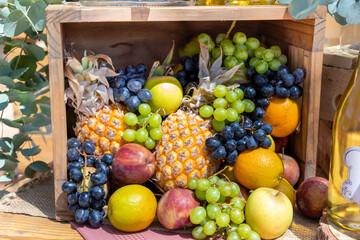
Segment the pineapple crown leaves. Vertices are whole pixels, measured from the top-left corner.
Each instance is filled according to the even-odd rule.
[[[108,105],[110,100],[114,104],[113,93],[106,78],[119,75],[113,70],[114,69],[111,58],[108,56],[103,54],[93,55],[94,54],[88,55],[85,50],[84,56],[80,60],[76,53],[66,53],[65,75],[68,79],[69,87],[65,90],[65,94],[64,98],[65,102],[69,102],[71,106],[75,108],[77,113],[80,113],[86,116],[92,116],[105,105]],[[106,64],[110,65],[112,69],[108,68]]]
[[[188,91],[193,90],[193,93],[191,97],[185,96],[183,100],[183,105],[191,109],[197,109],[206,104],[214,100],[213,92],[214,88],[218,85],[224,84],[229,85],[228,88],[238,87],[239,83],[243,83],[247,81],[245,77],[241,77],[238,79],[234,79],[234,75],[238,73],[238,76],[244,76],[244,71],[239,70],[243,63],[235,66],[232,69],[228,70],[225,68],[221,67],[222,63],[222,52],[220,47],[220,56],[211,65],[210,59],[209,52],[207,48],[203,42],[199,41],[200,46],[199,67],[199,72],[198,76],[199,80],[199,83],[196,87],[196,84],[190,85]]]
[[[167,56],[161,65],[159,61],[154,62],[149,74],[149,77],[147,78],[150,78],[154,76],[160,76],[173,75],[173,71],[170,65],[172,60],[175,46],[175,42],[173,39],[172,43],[173,42],[172,46]]]

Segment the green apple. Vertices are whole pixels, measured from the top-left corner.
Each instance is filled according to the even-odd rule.
[[[272,239],[276,238],[280,236],[288,229],[291,224],[293,216],[293,208],[292,204],[286,195],[279,191],[274,189],[270,188],[261,187],[252,192],[249,197],[246,204],[245,209],[245,215],[246,223],[250,226],[252,230],[256,231],[262,239]]]
[[[152,112],[157,112],[163,116],[168,115],[177,111],[180,106],[182,102],[183,96],[183,92],[182,87],[180,83],[176,78],[169,76],[159,76],[155,77],[148,79],[144,87],[152,93],[153,99],[147,103],[151,106]]]

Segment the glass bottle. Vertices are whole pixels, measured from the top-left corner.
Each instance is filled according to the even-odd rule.
[[[346,89],[339,102],[333,125],[332,142],[332,155],[329,178],[328,209],[328,215],[331,220],[338,225],[351,230],[360,231],[360,55],[359,55],[352,77]]]

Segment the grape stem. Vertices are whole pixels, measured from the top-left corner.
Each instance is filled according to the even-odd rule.
[[[229,166],[225,166],[223,169],[213,175],[214,176],[216,176],[220,174],[226,170],[228,167],[229,169]]]
[[[231,181],[228,177],[227,175],[222,173],[223,174],[220,174],[226,178],[228,182],[232,182]],[[227,167],[228,167],[228,166],[227,165]]]
[[[230,35],[231,32],[235,26],[236,22],[235,20],[234,20],[231,25],[224,38],[224,39],[228,39]]]

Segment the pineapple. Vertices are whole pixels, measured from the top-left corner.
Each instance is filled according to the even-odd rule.
[[[155,148],[155,178],[160,187],[166,191],[178,187],[186,188],[188,179],[192,177],[201,178],[206,178],[214,174],[220,165],[220,161],[212,158],[210,152],[205,145],[205,140],[214,135],[211,125],[211,121],[207,119],[203,119],[198,113],[198,109],[202,106],[214,100],[213,90],[217,85],[225,83],[231,79],[235,73],[242,75],[244,73],[238,70],[240,65],[236,66],[230,70],[221,69],[221,55],[210,68],[210,63],[208,50],[202,42],[200,42],[201,53],[199,63],[199,87],[192,87],[193,93],[192,98],[184,98],[182,108],[176,112],[169,115],[167,119],[162,124],[163,136]],[[232,79],[231,83],[234,83]]]
[[[107,82],[106,77],[118,75],[112,70],[103,65],[99,65],[101,61],[107,63],[113,68],[111,59],[105,55],[92,55],[86,56],[86,51],[84,56],[80,61],[74,56],[67,56],[66,63],[65,74],[69,81],[69,86],[65,91],[65,102],[68,102],[74,108],[77,115],[77,120],[75,129],[75,133],[78,139],[82,142],[89,140],[93,142],[96,148],[96,154],[101,156],[105,153],[110,153],[115,154],[117,151],[125,142],[122,138],[123,133],[127,127],[124,121],[124,116],[127,112],[125,107],[115,104],[112,90]]]

